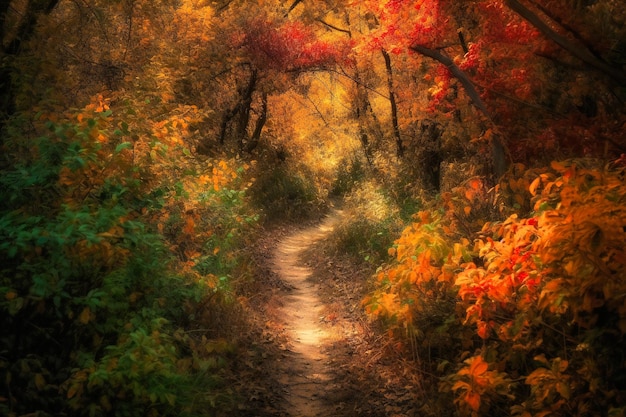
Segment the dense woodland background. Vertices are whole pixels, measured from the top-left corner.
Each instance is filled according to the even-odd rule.
[[[257,289],[255,269],[247,248],[274,223],[317,218],[336,200],[351,214],[334,233],[332,249],[371,267],[362,307],[434,392],[414,400],[423,415],[612,416],[626,416],[626,105],[626,5],[620,0],[361,0],[151,0],[4,0],[0,2],[0,130],[0,414],[11,416],[200,416],[237,415],[237,398],[225,377],[242,346],[242,312]]]

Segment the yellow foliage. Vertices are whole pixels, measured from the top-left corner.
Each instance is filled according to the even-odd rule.
[[[79,315],[78,319],[80,323],[84,324],[88,324],[94,318],[94,314],[91,311],[89,307],[84,307],[80,314]]]

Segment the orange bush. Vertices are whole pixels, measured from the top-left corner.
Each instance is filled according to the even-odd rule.
[[[437,314],[456,317],[456,323],[470,329],[471,333],[460,331],[461,343],[450,347],[440,369],[450,370],[443,376],[442,388],[456,393],[458,409],[462,415],[485,415],[505,406],[516,416],[550,415],[554,416],[623,415],[626,396],[623,379],[626,363],[614,358],[624,358],[624,336],[626,332],[626,249],[626,168],[618,163],[601,166],[595,161],[576,160],[552,164],[550,169],[519,172],[528,188],[526,193],[518,192],[534,208],[528,218],[513,214],[503,221],[484,224],[472,250],[466,238],[454,239],[449,219],[437,214],[420,213],[419,222],[407,227],[390,252],[396,260],[377,274],[378,289],[367,299],[368,310],[373,316],[384,318],[392,326],[413,326],[419,317],[432,317],[436,299],[453,296],[457,303],[446,303],[448,311]],[[429,333],[426,327],[442,325],[421,320],[419,332]]]

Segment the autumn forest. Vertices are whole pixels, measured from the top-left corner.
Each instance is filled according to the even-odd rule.
[[[287,233],[318,223],[333,210],[343,213],[324,238],[311,244],[301,261],[325,273],[314,278],[326,307],[319,322],[336,332],[347,329],[328,352],[335,366],[334,391],[346,394],[315,417],[394,416],[626,417],[626,3],[617,0],[0,0],[0,416],[212,416],[303,417],[282,404],[290,389],[273,368],[290,355],[277,311],[288,285],[272,272],[271,252]]]

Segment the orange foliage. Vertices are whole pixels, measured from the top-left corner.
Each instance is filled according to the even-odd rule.
[[[415,316],[426,308],[426,304],[433,299],[444,298],[453,285],[454,270],[460,267],[472,259],[468,251],[469,243],[466,239],[453,244],[446,236],[439,216],[426,212],[422,212],[415,216],[420,220],[406,228],[389,253],[395,257],[394,265],[380,271],[376,276],[381,288],[364,301],[370,314],[387,319],[404,326],[413,324]]]
[[[575,401],[584,402],[584,391],[597,384],[595,373],[600,371],[582,358],[589,355],[587,349],[604,349],[602,340],[609,335],[622,340],[626,330],[622,294],[626,293],[626,284],[621,278],[626,270],[626,254],[624,249],[626,216],[626,186],[623,180],[625,170],[619,167],[598,167],[589,163],[570,161],[552,164],[553,173],[543,173],[531,182],[529,193],[534,196],[535,216],[523,220],[512,214],[504,223],[486,225],[483,231],[486,237],[477,241],[476,249],[484,262],[482,267],[465,268],[456,278],[459,294],[466,306],[465,323],[475,325],[478,335],[500,346],[501,359],[509,362],[514,351],[545,351],[535,359],[543,367],[531,368],[525,382],[532,387],[531,394],[518,410],[548,410],[561,413],[572,409],[573,393],[578,393]],[[555,331],[553,326],[562,320],[574,326],[570,331],[564,326],[562,337],[581,354],[569,353],[576,361],[565,360],[560,352],[541,347],[541,337]],[[611,382],[605,383],[606,402],[615,393]]]
[[[482,405],[489,400],[489,395],[498,391],[506,390],[506,385],[511,382],[505,375],[489,369],[490,364],[484,360],[482,356],[478,355],[465,360],[464,362],[465,366],[457,373],[457,380],[452,387],[452,391],[459,391],[461,395],[457,398],[456,402],[461,404],[461,408],[469,407],[469,414],[477,417]]]
[[[612,362],[607,358],[619,353],[626,334],[625,304],[626,242],[626,168],[618,163],[600,166],[593,160],[553,162],[551,170],[518,170],[519,178],[511,177],[503,181],[508,193],[517,189],[521,205],[534,207],[531,215],[525,218],[515,214],[500,222],[485,223],[472,250],[466,238],[454,243],[450,222],[455,218],[420,212],[418,222],[408,226],[390,251],[395,261],[376,275],[380,287],[365,301],[371,315],[389,320],[391,326],[414,326],[420,317],[432,314],[433,300],[452,294],[457,297],[456,317],[460,326],[473,328],[474,339],[463,342],[464,349],[479,347],[480,355],[467,359],[457,372],[444,376],[442,387],[457,394],[456,402],[463,415],[485,415],[495,401],[509,400],[513,415],[578,415],[575,410],[593,406],[602,409],[617,408],[622,394],[617,375],[624,371],[624,364]],[[479,180],[469,180],[464,191],[455,193],[462,199],[470,200],[483,189]],[[532,363],[518,364],[519,355],[535,357]],[[531,387],[527,392],[516,379]],[[448,208],[456,209],[451,197]],[[462,354],[472,355],[471,349]],[[419,321],[422,327],[430,325]]]

